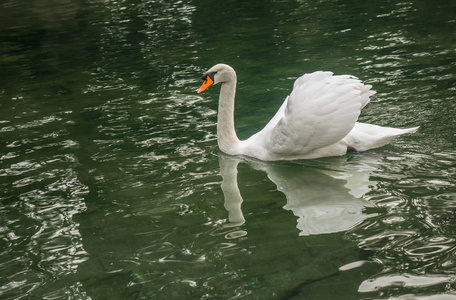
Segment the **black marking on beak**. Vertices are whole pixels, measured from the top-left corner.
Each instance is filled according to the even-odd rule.
[[[209,77],[213,80],[211,81],[216,81],[214,80],[215,74],[218,72],[207,72],[203,74],[202,79],[205,80],[206,80],[208,76]]]

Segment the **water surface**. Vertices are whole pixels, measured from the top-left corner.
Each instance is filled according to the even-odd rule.
[[[5,299],[425,299],[455,298],[456,162],[456,84],[456,6],[453,2],[417,1],[368,2],[364,1],[161,1],[28,1],[10,0],[0,5],[0,202],[0,298]],[[377,91],[359,120],[384,126],[401,127],[421,126],[419,132],[396,140],[388,146],[361,154],[305,161],[267,163],[225,156],[216,149],[217,86],[198,96],[201,74],[218,61],[230,64],[238,73],[236,126],[239,137],[246,138],[264,126],[290,91],[294,80],[303,73],[322,70],[358,76]]]

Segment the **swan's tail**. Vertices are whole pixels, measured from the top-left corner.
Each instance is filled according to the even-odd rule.
[[[375,148],[384,146],[390,142],[395,138],[404,134],[413,133],[417,131],[420,127],[416,127],[403,129],[387,127],[383,127],[375,125],[357,122],[351,132],[344,138],[349,146],[354,148],[358,151],[363,151]]]
[[[412,133],[416,132],[419,128],[419,126],[415,127],[405,129],[401,129],[402,132],[404,132],[399,135],[407,133]]]

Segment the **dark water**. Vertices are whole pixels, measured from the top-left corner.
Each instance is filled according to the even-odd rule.
[[[194,1],[90,1],[4,0],[0,7],[0,299],[456,299],[456,118],[456,3],[452,1]],[[218,87],[197,96],[201,73],[219,61],[231,64],[237,71],[239,82],[236,107],[236,125],[239,136],[244,139],[263,127],[289,92],[296,77],[318,69],[359,76],[378,91],[363,113],[360,121],[395,127],[422,126],[416,134],[406,136],[383,148],[357,155],[296,162],[264,163],[225,157],[216,147],[215,129]]]

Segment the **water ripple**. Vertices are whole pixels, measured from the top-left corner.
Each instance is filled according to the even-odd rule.
[[[13,135],[4,136],[4,151],[0,163],[0,185],[2,189],[0,196],[2,207],[0,211],[2,222],[0,233],[2,265],[2,274],[8,282],[0,291],[4,295],[24,295],[46,285],[50,277],[58,281],[76,272],[79,264],[88,258],[82,244],[82,239],[78,229],[78,225],[73,219],[74,215],[81,213],[86,207],[83,201],[89,190],[78,178],[78,173],[74,171],[79,159],[71,151],[78,148],[79,142],[69,138],[69,131],[60,127],[69,120],[66,112],[60,116],[56,114],[32,120],[27,116],[15,119],[8,128],[0,133],[4,135],[14,131]],[[57,149],[56,153],[51,149]]]
[[[454,292],[456,195],[454,137],[455,52],[453,43],[453,3],[337,1],[273,1],[265,3],[252,1],[193,2],[187,1],[77,1],[70,5],[55,0],[46,8],[27,5],[11,0],[2,9],[15,15],[1,14],[9,29],[2,30],[1,55],[5,58],[0,93],[0,267],[2,274],[0,297],[10,299],[30,297],[42,299],[75,298],[243,298],[337,298],[343,290],[345,298],[386,298],[410,294],[414,297],[447,295]],[[222,59],[236,67],[240,79],[236,107],[237,128],[244,137],[265,124],[285,96],[297,75],[318,69],[331,69],[338,73],[348,72],[373,83],[378,92],[363,112],[362,121],[395,127],[422,126],[416,134],[401,138],[380,150],[366,153],[375,157],[376,165],[361,171],[366,177],[351,177],[351,183],[365,183],[355,197],[370,204],[361,214],[371,216],[347,230],[330,234],[298,236],[296,216],[283,208],[287,200],[264,174],[246,164],[239,166],[239,188],[245,199],[242,207],[246,222],[227,225],[216,146],[217,88],[202,96],[195,93],[203,70]],[[300,169],[338,174],[339,189],[334,189],[334,197],[347,192],[350,170],[367,156],[359,155],[297,163]],[[321,186],[332,191],[329,177]]]

